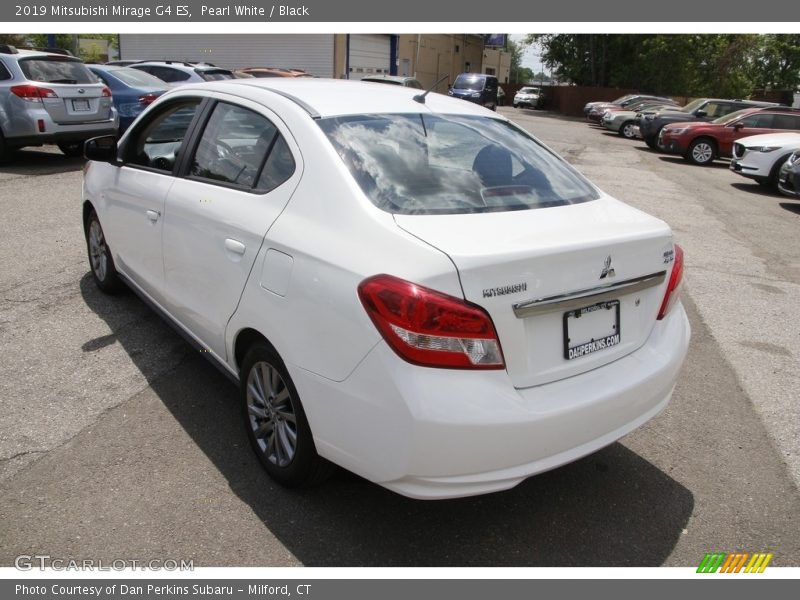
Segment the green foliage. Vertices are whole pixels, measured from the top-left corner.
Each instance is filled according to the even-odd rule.
[[[561,78],[582,85],[627,88],[667,95],[691,96],[748,97],[755,88],[793,89],[800,84],[800,35],[706,34],[541,34],[527,36],[523,44],[537,43],[542,47],[544,63]]]
[[[106,40],[112,48],[117,48],[118,34],[99,34],[85,33],[83,34],[55,34],[55,47],[68,50],[77,56],[88,62],[98,61],[99,55],[81,53],[78,44],[78,39],[99,39]],[[48,47],[48,34],[35,34],[0,35],[0,43],[7,43],[21,47]],[[7,38],[13,41],[2,41]]]
[[[800,34],[768,34],[761,37],[758,52],[752,64],[752,78],[757,88],[784,90],[795,90],[800,89]]]

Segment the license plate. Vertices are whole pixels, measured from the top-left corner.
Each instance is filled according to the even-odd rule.
[[[582,357],[620,344],[621,339],[620,320],[620,304],[618,300],[612,300],[573,310],[564,313],[563,318],[564,346],[564,359],[571,360]]]
[[[79,112],[86,111],[90,111],[90,105],[89,100],[85,99],[73,99],[72,104],[73,110]]]

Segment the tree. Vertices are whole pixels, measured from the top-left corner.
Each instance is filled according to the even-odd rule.
[[[0,34],[0,44],[6,44],[14,46],[23,46],[26,44],[24,35],[12,34]]]
[[[735,34],[713,34],[703,35],[689,34],[667,35],[617,34],[535,34],[527,36],[525,43],[537,43],[542,47],[544,63],[559,77],[583,85],[628,88],[666,95],[747,97],[753,88],[753,64],[763,36]]]
[[[760,43],[756,57],[752,64],[752,76],[757,88],[783,90],[797,90],[800,86],[800,34],[768,34],[761,37]]]

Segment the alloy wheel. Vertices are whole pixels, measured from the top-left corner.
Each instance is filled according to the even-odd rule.
[[[105,281],[107,273],[108,260],[107,247],[101,226],[96,219],[91,222],[89,229],[89,251],[92,269],[98,280]]]
[[[297,420],[290,391],[277,369],[266,361],[261,361],[254,363],[248,375],[246,398],[249,424],[259,448],[267,460],[278,467],[286,467],[290,465],[297,451]]]

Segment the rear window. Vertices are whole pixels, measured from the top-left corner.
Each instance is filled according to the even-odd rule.
[[[111,70],[110,75],[116,78],[125,84],[131,87],[141,87],[167,89],[164,81],[146,72],[132,68],[122,67],[122,68]]]
[[[195,71],[206,81],[223,80],[232,79],[234,78],[232,73],[228,71],[222,70],[206,70],[196,69]]]
[[[319,124],[366,195],[376,206],[388,212],[400,214],[447,214],[497,212],[559,206],[598,199],[596,189],[565,162],[528,135],[508,122],[493,118],[457,115],[411,115],[379,114],[319,119]]]
[[[91,84],[97,82],[93,75],[85,65],[78,60],[61,57],[36,57],[38,58],[20,59],[19,64],[21,69],[26,78],[33,81],[52,83],[77,84]]]

